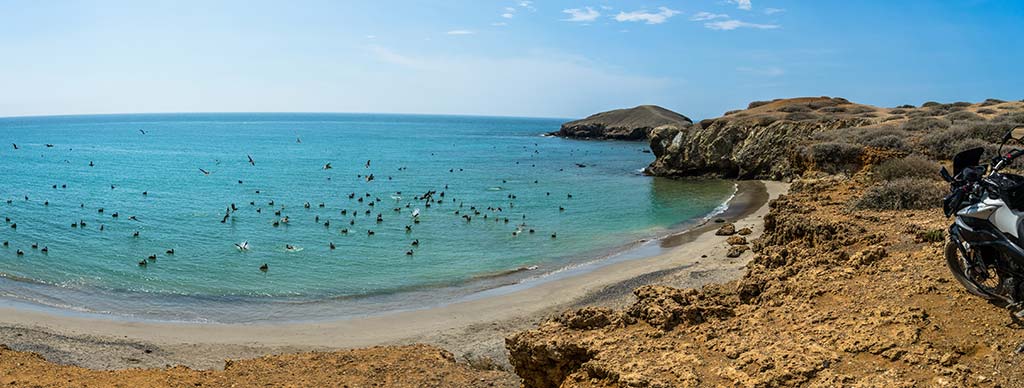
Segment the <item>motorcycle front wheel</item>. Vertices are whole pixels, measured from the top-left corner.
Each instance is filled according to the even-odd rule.
[[[958,248],[954,242],[950,241],[946,243],[945,252],[945,256],[947,265],[955,278],[969,293],[987,300],[1003,300],[998,295],[996,291],[1002,279],[997,273],[994,277],[995,284],[989,288],[977,283],[966,275],[965,262],[966,259]],[[988,272],[995,272],[993,268]]]

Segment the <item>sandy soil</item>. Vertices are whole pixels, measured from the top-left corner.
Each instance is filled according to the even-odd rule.
[[[435,345],[454,353],[457,359],[488,367],[492,359],[498,367],[508,366],[504,338],[513,333],[527,329],[566,309],[584,305],[621,306],[631,302],[633,289],[640,284],[666,284],[678,287],[698,287],[706,283],[726,281],[739,277],[752,255],[749,251],[738,258],[726,259],[727,243],[713,232],[721,225],[711,222],[688,232],[661,240],[661,247],[649,247],[639,254],[654,252],[653,256],[620,262],[508,292],[498,292],[475,299],[423,310],[392,313],[363,318],[311,323],[247,324],[189,324],[127,321],[64,315],[29,309],[0,308],[0,342],[15,350],[35,352],[56,363],[95,369],[156,368],[178,365],[196,369],[222,370],[225,359],[239,359],[312,350],[325,351],[381,345],[396,345],[419,343]],[[767,200],[787,191],[787,183],[743,181],[729,210],[718,217],[735,223],[737,228],[750,227],[755,238],[762,230],[761,218],[768,212]]]

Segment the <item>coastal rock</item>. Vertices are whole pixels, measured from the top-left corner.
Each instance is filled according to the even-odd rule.
[[[563,137],[582,139],[643,140],[647,139],[650,132],[656,128],[674,128],[679,129],[689,127],[693,122],[685,116],[661,107],[653,105],[642,105],[632,108],[614,110],[595,114],[583,119],[564,123],[558,132],[552,134]]]
[[[730,236],[736,234],[735,224],[729,223],[725,224],[714,233],[719,236]]]
[[[645,170],[650,175],[670,177],[703,176],[749,179],[781,179],[798,175],[812,166],[813,162],[802,149],[815,133],[876,123],[877,119],[871,117],[872,107],[850,103],[844,99],[824,97],[778,100],[685,127],[657,127],[649,135],[651,149],[657,159]]]
[[[752,232],[753,231],[749,228],[745,228],[747,227],[740,229],[736,233],[742,236],[750,235]]]
[[[732,236],[727,239],[727,243],[730,245],[745,245],[748,243],[746,238],[742,236],[737,235],[733,235],[735,236]]]
[[[735,258],[740,256],[746,251],[750,250],[749,246],[745,245],[733,245],[730,246],[726,256],[730,258]]]

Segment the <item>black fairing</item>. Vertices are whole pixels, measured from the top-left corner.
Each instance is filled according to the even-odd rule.
[[[956,176],[965,168],[978,165],[984,152],[984,148],[979,147],[971,149],[965,150],[955,155],[953,159],[953,175]]]

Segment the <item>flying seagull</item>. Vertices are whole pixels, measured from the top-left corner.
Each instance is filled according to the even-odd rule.
[[[210,172],[207,171],[201,168],[199,168],[199,172],[200,171],[205,175],[210,175]]]
[[[16,143],[12,143],[14,149],[17,150],[19,149],[19,147]]]
[[[144,135],[146,134],[146,131],[142,130],[144,129],[139,129],[139,132]]]
[[[248,159],[249,163],[253,166],[255,166],[255,162],[253,158],[249,155],[247,154]]]
[[[323,168],[325,170],[332,169],[332,166],[330,162],[329,162],[325,164]]]

